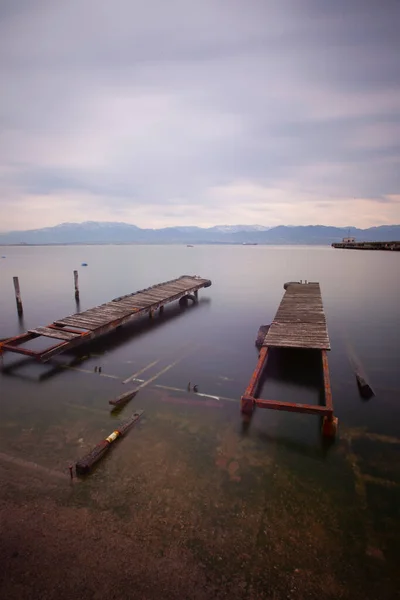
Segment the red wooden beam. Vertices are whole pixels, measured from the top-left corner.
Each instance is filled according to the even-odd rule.
[[[254,409],[254,398],[256,394],[260,381],[262,374],[267,362],[268,356],[268,347],[262,347],[259,353],[259,358],[255,369],[243,396],[241,398],[241,412],[244,414],[251,415]]]
[[[0,347],[11,346],[18,346],[18,344],[21,344],[31,340],[38,336],[37,334],[29,333],[25,333],[11,338],[9,338],[0,343]]]
[[[1,347],[2,352],[4,350],[2,349],[12,352],[25,355],[32,357],[36,357],[40,356],[40,352],[34,351],[29,349],[23,348],[17,345],[12,345],[2,344]]]
[[[260,399],[252,399],[257,407],[292,412],[296,412],[330,417],[333,414],[332,409],[325,406],[294,403],[277,401]]]
[[[262,347],[259,354],[259,358],[255,369],[253,373],[247,388],[246,389],[244,395],[246,397],[255,397],[257,390],[262,374],[267,362],[268,356],[268,347]]]

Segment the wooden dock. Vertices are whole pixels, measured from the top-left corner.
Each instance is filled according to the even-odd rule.
[[[294,283],[285,284],[286,290],[274,319],[266,334],[261,346],[258,362],[245,393],[241,399],[241,410],[243,414],[251,415],[256,407],[320,415],[323,419],[322,433],[330,438],[336,434],[337,420],[333,414],[333,408],[328,365],[327,352],[330,348],[330,343],[319,283]],[[259,399],[257,393],[261,378],[268,360],[268,353],[270,348],[296,348],[304,350],[316,350],[321,352],[321,364],[323,375],[325,405],[317,405],[293,403]]]
[[[140,316],[147,314],[152,318],[155,311],[162,313],[166,304],[177,300],[182,305],[186,304],[188,300],[197,301],[198,289],[210,287],[212,281],[196,276],[188,276],[184,275],[176,279],[161,283],[150,287],[115,299],[99,306],[60,319],[44,327],[39,327],[29,330],[23,334],[0,343],[0,355],[6,351],[29,356],[44,363],[54,356],[110,332]],[[38,338],[56,340],[57,343],[40,350],[35,350],[24,345]]]

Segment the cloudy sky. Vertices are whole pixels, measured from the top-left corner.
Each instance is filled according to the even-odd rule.
[[[53,225],[67,221],[124,221],[144,227],[231,224],[317,224],[367,226],[400,222],[400,0],[94,0],[0,0],[0,230],[24,229]]]

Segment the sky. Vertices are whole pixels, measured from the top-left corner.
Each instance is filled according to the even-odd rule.
[[[260,224],[265,226],[318,224],[363,227],[400,223],[400,0],[145,0],[0,0],[0,231],[45,227],[64,222],[121,221],[152,228],[176,225]]]

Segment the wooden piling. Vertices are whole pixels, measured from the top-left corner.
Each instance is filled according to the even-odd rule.
[[[268,325],[261,325],[259,329],[255,343],[255,344],[257,348],[261,348],[264,342],[266,334],[268,333],[270,327],[269,323]]]
[[[359,392],[362,398],[367,400],[374,396],[375,394],[370,384],[369,383],[366,371],[360,359],[351,343],[347,333],[343,330],[342,334],[343,338],[346,348],[348,357],[356,378],[357,383]]]
[[[79,300],[79,288],[78,275],[78,271],[76,270],[74,270],[74,281],[75,295],[75,299],[78,300]]]
[[[360,395],[365,399],[369,399],[376,395],[374,391],[368,382],[362,374],[356,370],[355,373],[357,383]]]
[[[14,276],[13,279],[15,294],[17,309],[18,315],[22,315],[23,311],[23,307],[21,297],[20,291],[19,280],[17,276]]]

